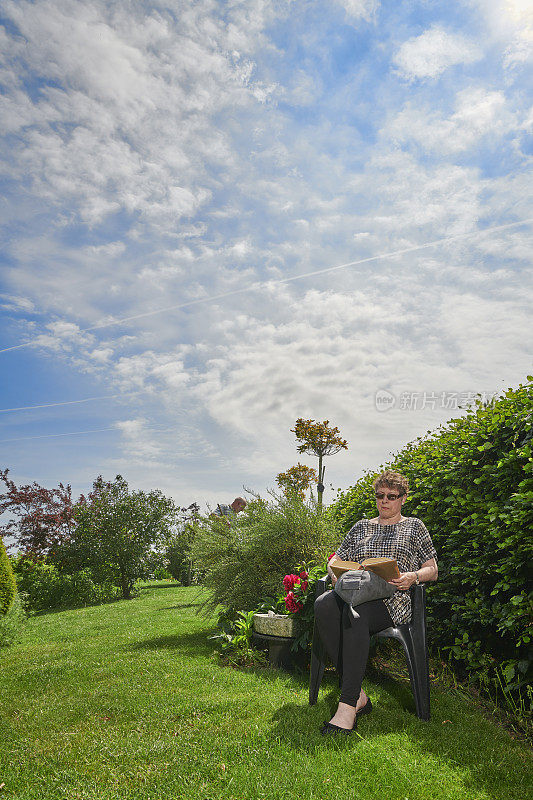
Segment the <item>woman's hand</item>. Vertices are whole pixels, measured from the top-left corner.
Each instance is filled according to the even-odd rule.
[[[337,581],[337,577],[333,571],[331,567],[331,563],[333,560],[333,562],[337,560],[336,555],[337,554],[333,554],[333,555],[329,557],[327,565],[327,572],[330,577],[332,584],[333,588],[334,587]]]
[[[416,576],[414,572],[407,572],[403,573],[400,573],[400,577],[392,579],[389,583],[393,584],[399,589],[405,591],[409,589],[416,581]]]

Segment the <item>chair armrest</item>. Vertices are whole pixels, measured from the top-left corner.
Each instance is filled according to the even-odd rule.
[[[329,574],[327,574],[321,578],[316,582],[315,587],[315,599],[325,592],[328,587],[327,584],[331,581]]]
[[[410,592],[412,604],[412,618],[414,621],[420,614],[422,619],[425,619],[426,583],[419,583],[421,584],[411,586],[409,590]]]

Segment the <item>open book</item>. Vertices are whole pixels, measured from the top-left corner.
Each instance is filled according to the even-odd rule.
[[[400,574],[396,559],[384,558],[366,558],[361,563],[349,561],[344,561],[336,558],[331,560],[329,565],[338,579],[345,571],[366,569],[375,573],[385,580],[390,581],[391,579],[400,577]]]

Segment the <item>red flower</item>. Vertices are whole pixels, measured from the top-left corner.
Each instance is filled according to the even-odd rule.
[[[284,577],[283,582],[284,587],[286,592],[291,592],[293,589],[296,583],[300,583],[300,579],[297,575],[293,574],[289,574]]]
[[[300,583],[300,587],[303,593],[304,592],[307,590],[308,585],[308,581],[306,580],[301,580]]]
[[[296,599],[293,592],[290,590],[285,598],[285,602],[286,608],[289,612],[294,613],[298,613],[303,607],[303,603]]]
[[[328,556],[328,563],[336,554],[337,553],[332,553],[332,554]]]
[[[308,578],[309,573],[307,571],[303,570],[299,572],[300,578],[304,579]]]

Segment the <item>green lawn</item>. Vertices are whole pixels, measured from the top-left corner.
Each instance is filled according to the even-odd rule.
[[[478,800],[522,800],[533,795],[531,756],[529,749],[481,716],[472,704],[448,692],[433,690],[431,722],[420,722],[409,709],[412,703],[408,687],[390,680],[364,683],[376,710],[360,722],[359,733],[340,741],[322,738],[317,730],[334,706],[337,697],[334,676],[326,676],[317,707],[308,707],[306,677],[265,669],[247,671],[221,667],[212,655],[213,643],[206,638],[214,632],[213,621],[197,616],[198,589],[154,584],[135,599],[101,606],[46,614],[30,619],[20,644],[0,651],[0,768],[1,798],[64,800],[130,798],[151,800],[228,798],[281,800],[357,798],[388,800]]]

